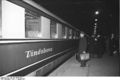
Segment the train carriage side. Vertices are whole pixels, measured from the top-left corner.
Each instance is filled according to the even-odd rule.
[[[57,17],[43,8],[32,1],[30,0],[2,0],[2,24],[0,27],[0,65],[0,76],[40,76],[45,75],[62,63],[77,52],[78,50],[79,35],[80,31],[61,19]]]

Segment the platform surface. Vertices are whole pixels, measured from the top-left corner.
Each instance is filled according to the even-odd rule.
[[[67,76],[78,76],[76,77],[83,76],[106,76],[104,77],[109,76],[119,76],[119,57],[117,56],[110,56],[107,54],[103,54],[105,55],[101,58],[93,58],[89,61],[87,63],[88,66],[86,67],[80,67],[80,63],[76,61],[75,56],[72,57],[68,60],[55,70],[51,73],[47,76],[60,76],[58,77],[62,76],[66,77]]]

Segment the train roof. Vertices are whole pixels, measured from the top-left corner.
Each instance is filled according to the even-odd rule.
[[[35,3],[34,0],[21,0],[24,1],[26,3],[27,3],[38,9],[47,14],[55,18],[61,22],[68,25],[69,26],[74,29],[78,31],[80,31],[80,30],[74,27],[70,24],[59,17],[49,11],[39,4]]]

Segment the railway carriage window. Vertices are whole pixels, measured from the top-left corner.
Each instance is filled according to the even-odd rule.
[[[6,0],[1,0],[0,1],[2,1],[2,38],[16,39],[25,38],[25,9],[22,7]]]
[[[51,38],[57,38],[57,34],[56,27],[56,22],[55,21],[51,21],[50,28]]]
[[[66,27],[66,34],[68,40],[69,38],[69,29],[70,28]]]
[[[65,38],[68,38],[68,29],[69,28],[65,27]]]
[[[71,32],[71,36],[72,38],[70,39],[73,39],[74,33],[73,29]]]
[[[43,16],[41,16],[41,38],[48,39],[50,39],[50,19],[47,18]]]
[[[73,39],[76,39],[76,33],[77,32],[73,31]]]
[[[38,38],[49,39],[50,37],[50,19],[47,18],[43,16],[38,15],[32,12],[26,12],[26,37],[29,38]]]
[[[68,27],[68,39],[70,39],[70,29]]]
[[[26,27],[25,33],[26,31],[26,38],[39,38],[40,36],[41,27],[41,23],[39,22],[41,22],[41,18],[33,13],[29,12],[31,11],[26,11],[25,18],[26,25],[25,23],[26,26],[25,29]]]
[[[62,24],[58,23],[57,24],[57,38],[61,39],[62,37]]]
[[[70,40],[71,38],[72,40],[72,29],[69,29],[68,35]]]
[[[74,31],[72,31],[72,39],[74,39]]]
[[[62,28],[62,35],[63,39],[66,39],[66,27],[64,25]]]

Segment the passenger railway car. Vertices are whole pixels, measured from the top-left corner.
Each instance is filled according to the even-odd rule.
[[[71,25],[60,18],[56,16],[33,1],[31,0],[2,0],[0,4],[1,4],[0,11],[2,15],[0,18],[2,25],[0,25],[0,76],[40,76],[45,75],[55,68],[60,64],[76,53],[78,50],[78,46],[80,30],[77,29]]]

